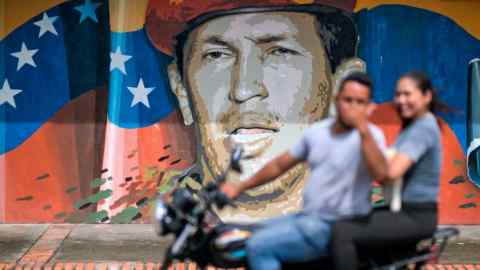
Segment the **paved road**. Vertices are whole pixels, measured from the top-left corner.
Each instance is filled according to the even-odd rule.
[[[162,261],[165,247],[172,239],[156,237],[151,226],[146,224],[133,224],[117,225],[102,224],[98,225],[88,224],[14,225],[0,224],[0,270],[8,265],[22,265],[30,268],[34,265],[50,266],[55,269],[105,269],[109,267],[113,269],[134,269],[138,266],[142,269],[152,268]],[[480,226],[460,226],[461,235],[449,244],[440,262],[444,266],[431,266],[430,269],[480,269]],[[183,266],[178,269],[193,269],[193,266]],[[452,267],[458,264],[458,268]]]

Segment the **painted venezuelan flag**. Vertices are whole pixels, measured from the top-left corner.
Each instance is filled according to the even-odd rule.
[[[27,1],[17,1],[3,0],[1,4],[5,18],[0,37],[1,58],[0,83],[0,222],[37,222],[64,221],[73,210],[74,202],[88,192],[88,181],[82,180],[93,178],[98,159],[93,148],[101,140],[94,124],[105,119],[101,104],[106,100],[106,85],[108,78],[108,71],[105,67],[108,62],[108,4],[93,5],[88,1]]]
[[[155,181],[144,182],[144,178],[154,180],[158,168],[167,167],[181,168],[192,162],[191,143],[186,129],[181,125],[175,102],[170,93],[165,68],[171,59],[155,50],[148,41],[143,28],[147,1],[108,1],[86,0],[64,1],[24,1],[2,0],[0,5],[5,12],[5,25],[1,28],[0,111],[0,222],[62,222],[105,221],[133,205],[138,218],[140,201],[155,190]],[[127,221],[131,211],[119,216],[118,221]],[[170,158],[158,161],[159,157],[169,154]]]

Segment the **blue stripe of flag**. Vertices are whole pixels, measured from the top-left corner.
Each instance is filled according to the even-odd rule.
[[[111,33],[111,53],[118,51],[123,55],[130,58],[124,62],[125,74],[117,67],[110,72],[109,99],[108,117],[111,122],[123,128],[138,128],[152,125],[168,115],[176,108],[176,101],[170,90],[167,73],[167,66],[171,62],[172,58],[160,52],[154,48],[148,39],[145,31],[142,29],[137,31],[120,33],[116,32]],[[148,103],[144,102],[138,102],[134,104],[134,94],[128,89],[137,87],[141,79],[144,86],[152,91],[144,98],[148,99]]]

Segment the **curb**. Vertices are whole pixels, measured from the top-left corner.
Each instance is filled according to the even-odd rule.
[[[52,264],[44,264],[40,262],[35,263],[31,262],[26,264],[4,263],[0,263],[0,270],[75,270],[158,270],[162,264],[150,262],[145,263],[143,262],[110,262],[106,263],[88,262],[64,262]],[[437,264],[439,265],[428,265],[423,269],[430,270],[480,270],[480,264],[455,264],[443,265]],[[169,270],[199,270],[193,263],[185,263],[183,264],[177,264],[170,267]],[[224,269],[208,267],[207,270],[237,270],[235,269]]]

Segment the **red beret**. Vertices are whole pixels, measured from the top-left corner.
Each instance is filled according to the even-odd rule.
[[[174,52],[175,40],[177,35],[210,19],[218,16],[223,13],[225,15],[246,12],[253,12],[275,10],[282,8],[290,8],[290,10],[302,11],[304,7],[306,12],[307,8],[314,8],[319,6],[347,12],[353,11],[356,0],[150,0],[148,5],[146,17],[146,30],[150,40],[157,49],[171,56]]]

